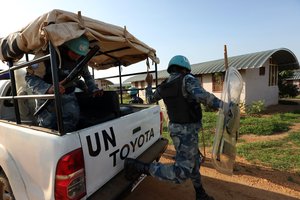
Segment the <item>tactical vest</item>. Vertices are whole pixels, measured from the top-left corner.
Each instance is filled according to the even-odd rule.
[[[202,113],[200,103],[198,103],[194,100],[189,100],[183,96],[182,89],[183,77],[184,79],[185,75],[182,75],[169,82],[168,83],[165,79],[159,87],[159,93],[163,100],[166,106],[170,122],[175,123],[194,123],[201,122],[202,117]]]

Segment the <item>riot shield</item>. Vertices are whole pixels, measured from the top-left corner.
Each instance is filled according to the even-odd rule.
[[[212,154],[212,163],[216,170],[220,172],[225,174],[232,175],[233,171],[233,166],[235,161],[236,153],[236,143],[239,135],[240,115],[239,104],[240,100],[240,96],[243,86],[243,81],[239,71],[232,67],[229,67],[226,71],[222,94],[221,98],[223,102],[223,104],[219,111],[216,127],[216,131],[213,145]]]

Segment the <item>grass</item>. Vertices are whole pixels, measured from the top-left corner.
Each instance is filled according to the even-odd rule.
[[[296,132],[290,133],[288,137],[279,140],[258,142],[241,144],[237,146],[237,151],[239,155],[245,157],[249,161],[255,164],[259,164],[283,171],[292,171],[300,174],[300,131]]]
[[[275,133],[287,131],[289,130],[289,127],[293,124],[287,119],[289,118],[283,116],[280,114],[275,114],[277,115],[273,115],[270,117],[257,117],[249,116],[243,117],[241,118],[240,127],[240,135],[246,134],[265,135],[271,135]]]

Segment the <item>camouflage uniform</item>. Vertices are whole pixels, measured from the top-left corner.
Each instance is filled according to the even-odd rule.
[[[45,80],[47,76],[51,76],[51,70],[50,64],[45,62],[46,63],[41,63],[32,65],[27,68],[27,73],[25,78],[28,85],[32,90],[34,94],[45,94],[52,85],[52,79],[50,84],[50,82]],[[61,95],[62,105],[62,116],[64,125],[64,129],[67,133],[75,130],[79,119],[80,110],[74,90],[75,90],[75,85],[71,86],[71,87],[66,89],[66,93]],[[40,113],[37,120],[40,126],[53,129],[57,129],[57,120],[55,111],[54,102],[52,102],[47,108]],[[76,64],[76,62],[65,58],[63,58],[61,67],[59,70],[59,77],[60,81],[68,75]],[[81,74],[85,81],[86,87],[87,85],[88,92],[94,92],[97,90],[99,90],[94,80],[89,71],[87,65]],[[43,99],[38,99],[37,101],[36,108],[38,108],[46,101]],[[42,56],[44,54],[38,54],[36,57]]]
[[[200,153],[198,147],[198,132],[202,125],[200,119],[200,123],[175,123],[169,122],[169,128],[170,134],[176,151],[175,162],[174,164],[168,164],[154,163],[150,164],[149,171],[150,174],[155,177],[162,180],[166,180],[170,181],[174,183],[181,183],[189,178],[191,179],[195,188],[201,187],[201,179],[199,170],[201,161]],[[220,100],[210,93],[204,90],[200,85],[197,79],[193,75],[188,74],[183,78],[182,87],[183,97],[211,107],[216,109],[220,107]],[[151,86],[146,87],[146,93],[147,101],[151,103],[155,102],[163,98],[159,95],[159,86],[153,94]],[[168,79],[167,82],[169,82],[179,77],[181,74],[173,72]]]

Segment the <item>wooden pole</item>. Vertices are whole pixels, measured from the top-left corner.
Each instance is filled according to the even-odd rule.
[[[225,66],[225,70],[229,69],[228,68],[228,60],[227,51],[227,47],[228,46],[224,45],[224,56]]]

